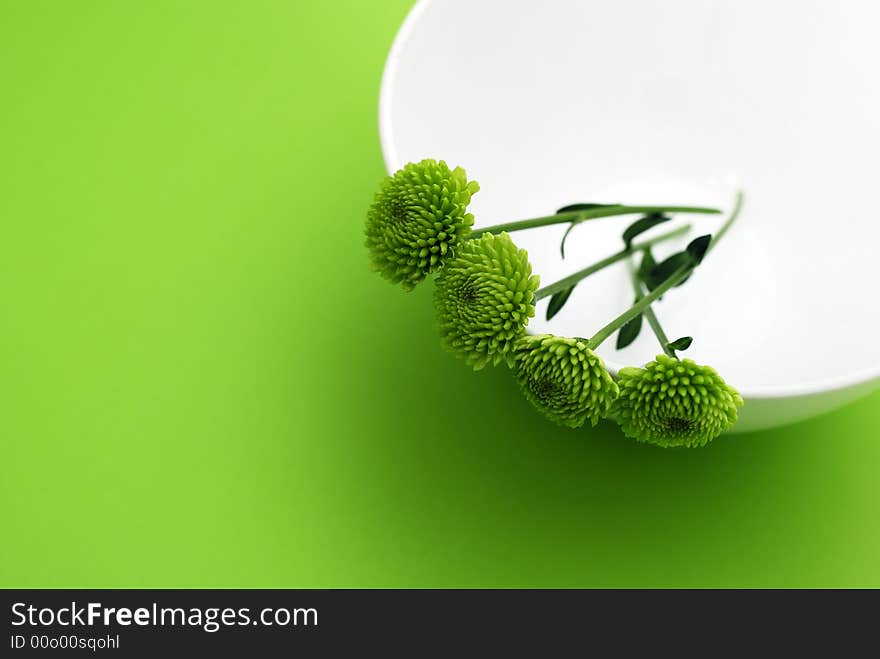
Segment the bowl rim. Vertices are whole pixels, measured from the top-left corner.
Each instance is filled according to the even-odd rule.
[[[392,137],[393,131],[392,91],[401,54],[423,12],[434,0],[418,0],[406,16],[395,36],[386,59],[380,84],[378,118],[381,150],[386,169],[389,175],[401,168],[404,164],[399,157]],[[839,375],[790,385],[773,385],[738,388],[742,396],[748,400],[790,399],[813,395],[829,394],[865,385],[875,380],[880,380],[880,364],[859,369],[850,374]],[[616,376],[620,369],[628,365],[605,359],[606,366]]]

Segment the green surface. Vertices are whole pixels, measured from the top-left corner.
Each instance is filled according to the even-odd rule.
[[[0,443],[2,447],[0,584],[8,586],[289,586],[880,585],[880,394],[823,418],[774,432],[726,438],[701,451],[667,452],[626,441],[611,425],[591,432],[556,429],[524,404],[508,372],[496,368],[476,375],[438,348],[428,284],[408,295],[368,272],[362,233],[363,214],[383,173],[376,126],[377,95],[383,60],[409,2],[4,2],[0,11],[0,218]]]

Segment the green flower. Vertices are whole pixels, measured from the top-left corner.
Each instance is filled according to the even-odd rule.
[[[627,436],[664,447],[696,447],[703,446],[734,425],[738,417],[738,407],[743,406],[743,399],[735,389],[727,384],[712,367],[698,365],[690,359],[679,361],[662,353],[643,368],[623,368],[619,374],[620,394],[613,412]]]
[[[427,159],[417,163],[409,163],[392,176],[385,179],[368,212],[366,223],[366,244],[370,252],[372,268],[394,283],[401,283],[405,289],[410,290],[430,273],[438,269],[456,246],[470,234],[474,216],[466,212],[472,195],[480,189],[476,181],[467,181],[465,170],[459,167],[451,171],[445,162]]]
[[[469,240],[459,247],[454,257],[447,262],[436,278],[434,298],[443,343],[463,357],[477,370],[492,362],[496,364],[509,355],[517,339],[524,335],[526,325],[535,312],[534,294],[539,284],[539,277],[532,274],[527,252],[517,247],[505,232],[499,235],[485,234],[477,239]]]
[[[518,342],[515,354],[515,376],[526,398],[549,419],[559,424],[575,428],[583,425],[588,418],[595,427],[599,419],[606,416],[618,394],[618,387],[605,367],[601,358],[589,348],[584,340],[547,335],[525,336]]]

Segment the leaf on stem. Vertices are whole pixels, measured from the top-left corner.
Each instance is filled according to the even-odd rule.
[[[642,258],[636,274],[640,280],[644,281],[647,276],[656,263],[651,250],[650,247],[644,250]]]
[[[546,319],[549,321],[559,312],[566,303],[575,287],[575,285],[570,287],[552,295],[549,302],[546,314]]]
[[[659,263],[655,264],[648,272],[646,277],[643,280],[648,288],[652,291],[661,285],[671,276],[680,269],[685,266],[693,264],[693,257],[686,251],[682,251],[674,254]],[[680,285],[687,281],[688,277],[679,284]]]
[[[695,267],[701,263],[712,241],[712,235],[705,235],[694,239],[688,245],[685,250],[671,255],[661,262],[653,265],[648,269],[644,261],[639,270],[638,274],[649,290],[653,291],[677,271],[683,267],[690,265]],[[684,284],[690,278],[689,274],[677,286]]]
[[[669,349],[677,351],[683,351],[688,349],[693,342],[693,338],[689,336],[685,336],[677,339],[668,343],[667,346]]]
[[[565,206],[557,210],[556,214],[578,211],[589,210],[617,205],[615,204],[583,203],[578,203]],[[565,244],[568,237],[573,228],[584,220],[575,220],[569,224],[563,236],[560,246],[561,257],[565,260]]]
[[[699,265],[702,261],[712,241],[712,237],[711,233],[706,235],[700,236],[691,241],[686,248],[687,253],[690,255],[694,262],[694,265]]]
[[[616,346],[618,350],[622,349],[628,346],[639,336],[642,326],[643,315],[639,314],[620,328],[617,339]]]
[[[659,213],[646,215],[632,223],[622,234],[622,238],[627,249],[632,248],[632,241],[641,234],[662,223],[669,221],[672,217]]]
[[[565,259],[565,244],[568,237],[573,228],[579,223],[577,222],[572,222],[567,228],[563,236],[562,240],[560,244],[560,251],[562,259]]]
[[[569,212],[585,210],[589,210],[618,205],[616,204],[586,203],[575,203],[560,208],[555,212],[558,214]]]

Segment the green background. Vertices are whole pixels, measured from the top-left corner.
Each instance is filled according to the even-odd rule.
[[[408,295],[368,272],[362,233],[364,212],[384,172],[378,141],[377,96],[384,57],[410,2],[59,2],[3,2],[0,18],[0,442],[2,449],[0,586],[880,586],[880,393],[824,418],[776,431],[724,438],[704,450],[662,451],[625,441],[612,426],[574,432],[550,426],[525,405],[504,368],[475,374],[440,349],[433,324],[429,284]]]

